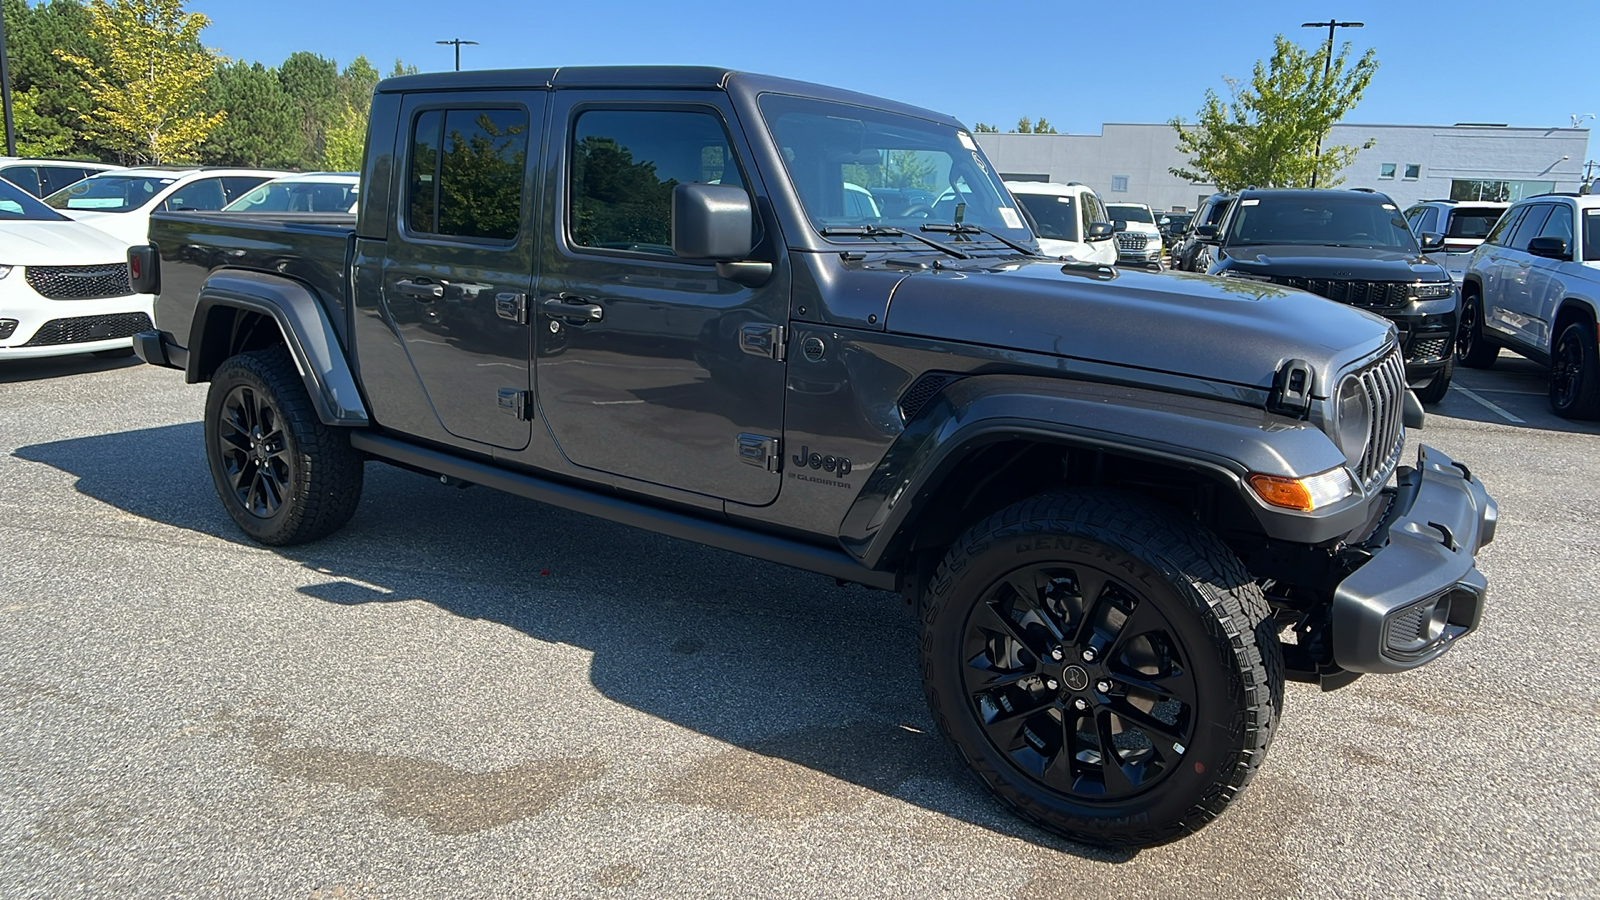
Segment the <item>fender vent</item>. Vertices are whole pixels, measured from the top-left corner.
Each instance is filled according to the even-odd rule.
[[[927,373],[920,377],[906,390],[897,403],[903,422],[909,422],[926,403],[952,382],[959,380],[963,376],[947,373]]]

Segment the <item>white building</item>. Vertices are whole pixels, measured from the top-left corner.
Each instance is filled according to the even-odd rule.
[[[1581,183],[1589,129],[1508,127],[1496,125],[1423,126],[1342,124],[1333,127],[1325,146],[1360,146],[1370,139],[1376,142],[1340,173],[1343,188],[1368,187],[1388,193],[1402,207],[1419,200],[1443,198],[1512,200],[1549,191],[1576,191]],[[975,135],[994,166],[1006,179],[1081,183],[1092,187],[1107,201],[1143,202],[1158,210],[1191,209],[1216,189],[1213,185],[1190,182],[1170,174],[1169,169],[1187,167],[1187,155],[1177,150],[1174,130],[1167,124],[1107,124],[1099,135],[1054,135],[986,133]]]

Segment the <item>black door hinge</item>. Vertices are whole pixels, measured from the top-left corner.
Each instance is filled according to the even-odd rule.
[[[503,292],[495,294],[495,307],[497,315],[501,318],[521,324],[526,324],[529,320],[529,310],[527,294],[518,292]]]
[[[740,433],[737,438],[737,452],[741,462],[773,472],[777,472],[781,463],[780,443],[778,438],[746,433]]]
[[[531,421],[533,417],[533,403],[530,391],[506,388],[498,389],[497,403],[501,412],[510,415],[519,420]]]
[[[765,357],[780,361],[785,360],[785,344],[786,330],[784,326],[765,323],[746,323],[740,328],[739,341],[741,350],[748,354]]]

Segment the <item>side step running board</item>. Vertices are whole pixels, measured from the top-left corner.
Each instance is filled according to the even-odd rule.
[[[350,432],[351,446],[371,456],[409,468],[447,476],[588,515],[878,589],[896,590],[896,574],[865,569],[841,550],[835,550],[634,502],[621,497],[600,495],[576,487],[466,459],[363,430]]]

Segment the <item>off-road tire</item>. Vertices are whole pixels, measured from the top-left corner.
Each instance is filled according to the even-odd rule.
[[[1552,409],[1559,416],[1571,419],[1600,419],[1600,350],[1596,343],[1596,325],[1583,319],[1567,325],[1557,338],[1551,358],[1549,397]]]
[[[1455,361],[1453,357],[1448,357],[1444,365],[1433,377],[1429,384],[1415,391],[1418,398],[1423,404],[1433,405],[1443,401],[1446,395],[1453,377]]]
[[[213,376],[205,407],[204,434],[209,466],[218,495],[231,518],[252,539],[274,547],[316,540],[340,528],[351,518],[359,502],[363,483],[363,458],[350,444],[347,431],[325,425],[318,417],[288,351],[281,346],[239,354],[222,362]],[[241,404],[254,408],[265,425],[259,440],[250,440],[251,423]],[[247,491],[256,490],[242,499],[234,486],[236,481]],[[275,504],[269,489],[277,486]],[[263,458],[255,458],[257,443]]]
[[[1196,521],[1129,495],[1099,491],[1037,496],[1003,509],[971,527],[949,550],[922,596],[920,658],[925,694],[938,727],[985,786],[1027,819],[1079,841],[1108,846],[1151,846],[1197,831],[1221,813],[1259,770],[1276,729],[1283,698],[1283,665],[1271,611],[1258,585],[1231,551]],[[1160,772],[1142,777],[1126,798],[1094,801],[1078,791],[1087,775],[1060,790],[1016,762],[1029,749],[1014,743],[1010,754],[999,748],[982,716],[998,708],[977,698],[971,679],[993,677],[970,650],[993,646],[991,632],[973,624],[990,622],[997,603],[1018,609],[1022,591],[1007,587],[1022,573],[1070,568],[1071,578],[1044,579],[1039,608],[1050,602],[1053,584],[1076,584],[1081,594],[1124,598],[1123,588],[1136,584],[1139,603],[1123,624],[1125,629],[1148,601],[1171,630],[1160,639],[1181,646],[1179,670],[1190,670],[1193,706],[1177,719],[1191,722],[1193,738]],[[1055,759],[1076,772],[1086,751],[1078,750],[1087,720],[1100,721],[1101,712],[1070,713],[1079,699],[1063,700],[1036,731],[1045,732],[1053,721],[1063,726]],[[1114,592],[1089,588],[1096,569],[1124,580]],[[1115,645],[1107,641],[1102,665],[1114,667]],[[1104,786],[1111,786],[1115,769],[1100,762]],[[1079,681],[1078,674],[1064,669],[1059,682]],[[1078,630],[1062,616],[1062,635]]]
[[[1478,369],[1486,369],[1492,367],[1499,355],[1499,347],[1488,342],[1483,333],[1483,313],[1482,302],[1475,288],[1464,292],[1462,307],[1462,315],[1455,342],[1455,356],[1462,366]]]

